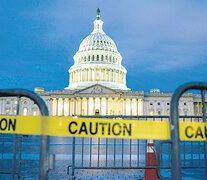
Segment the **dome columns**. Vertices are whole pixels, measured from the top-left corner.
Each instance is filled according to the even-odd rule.
[[[121,61],[120,59],[121,59],[118,55],[111,53],[113,54],[102,52],[97,52],[95,53],[87,54],[83,55],[79,54],[78,56],[78,54],[74,57],[75,65],[86,63],[97,62],[102,62],[111,63],[115,64],[120,65]]]
[[[118,70],[114,70],[110,68],[92,67],[90,68],[86,68],[80,69],[70,72],[70,84],[82,82],[97,81],[106,81],[116,83],[125,84],[125,78],[126,74],[122,71]]]

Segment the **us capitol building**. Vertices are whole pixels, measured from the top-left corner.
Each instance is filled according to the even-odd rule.
[[[153,89],[148,92],[132,90],[126,86],[126,78],[127,70],[122,65],[122,56],[118,51],[115,43],[103,30],[103,22],[100,18],[100,10],[98,9],[96,18],[94,21],[94,30],[81,43],[78,51],[74,56],[74,65],[69,68],[69,85],[63,90],[57,90],[45,91],[41,88],[36,88],[35,92],[39,94],[45,101],[48,107],[51,116],[72,116],[103,115],[126,115],[130,116],[145,115],[157,116],[162,115],[169,115],[170,111],[170,101],[173,93],[166,93],[162,92],[158,89]],[[179,109],[180,115],[201,115],[202,111],[201,99],[200,96],[192,93],[185,93],[182,97],[179,103]],[[16,114],[17,99],[13,97],[2,97],[0,100],[0,114]],[[20,110],[20,114],[27,115],[39,115],[40,113],[37,106],[33,102],[26,98],[21,98]]]

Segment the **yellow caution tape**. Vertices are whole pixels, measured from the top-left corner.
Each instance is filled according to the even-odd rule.
[[[62,136],[90,137],[116,138],[142,139],[170,139],[170,122],[152,121],[128,120],[103,119],[87,118],[79,118],[57,117],[35,116],[12,116],[0,115],[0,133],[23,134],[43,135]],[[180,122],[180,136],[181,140],[197,140],[201,141],[206,140],[207,132],[207,128],[205,123],[192,123]]]
[[[206,123],[190,122],[181,122],[179,123],[180,133],[180,139],[183,140],[192,141],[190,140],[195,141],[206,141],[207,139],[207,125]]]

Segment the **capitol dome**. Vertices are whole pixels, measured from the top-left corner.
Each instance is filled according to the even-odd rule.
[[[100,84],[108,87],[112,89],[127,90],[131,90],[126,87],[126,74],[127,72],[125,68],[121,65],[122,57],[118,51],[116,45],[112,39],[104,33],[102,26],[103,26],[103,22],[100,18],[100,11],[98,8],[96,20],[94,22],[94,28],[93,32],[84,39],[81,43],[78,51],[74,56],[74,64],[69,70],[69,86],[64,89],[69,90],[82,89],[95,84]]]

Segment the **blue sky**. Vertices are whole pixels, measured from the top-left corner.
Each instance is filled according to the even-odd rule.
[[[96,16],[96,9],[99,7],[101,11],[101,18],[104,22],[103,28],[107,35],[111,37],[115,42],[119,51],[123,58],[122,63],[128,71],[127,76],[127,86],[134,90],[143,90],[148,91],[154,88],[158,88],[162,91],[174,91],[177,86],[186,82],[193,81],[200,81],[207,82],[207,25],[206,21],[207,17],[207,1],[199,1],[185,0],[181,1],[161,0],[154,1],[142,0],[105,0],[101,1],[97,0],[20,0],[16,1],[12,0],[1,0],[0,5],[0,60],[1,64],[0,69],[0,88],[24,88],[32,90],[36,87],[41,87],[47,90],[56,89],[64,89],[68,84],[68,69],[73,63],[73,57],[78,49],[81,42],[93,29],[93,21]]]

